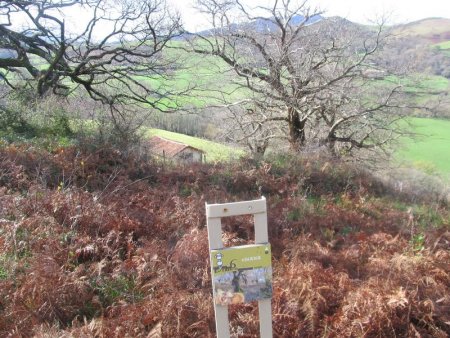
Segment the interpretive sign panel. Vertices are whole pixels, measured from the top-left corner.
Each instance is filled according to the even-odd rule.
[[[271,255],[270,244],[259,244],[257,245],[248,245],[216,250],[211,250],[212,273],[214,300],[216,304],[224,305],[235,304],[257,300],[268,299],[272,298],[272,278]]]
[[[216,329],[218,338],[230,338],[230,332],[228,313],[228,305],[256,300],[258,301],[260,328],[260,338],[272,338],[271,300],[272,288],[271,248],[268,242],[267,215],[266,198],[257,200],[218,204],[206,204],[206,212],[211,264],[211,270],[214,298]],[[224,248],[222,240],[221,218],[241,215],[253,215],[255,234],[255,244],[253,245]]]

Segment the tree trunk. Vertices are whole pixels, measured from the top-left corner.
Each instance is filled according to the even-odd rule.
[[[330,154],[334,157],[338,157],[338,155],[336,149],[336,142],[333,140],[329,140],[327,144],[328,149]]]
[[[304,145],[306,140],[305,129],[306,120],[302,120],[297,112],[292,108],[288,108],[288,114],[289,136],[289,140],[291,148],[295,151],[299,151]]]

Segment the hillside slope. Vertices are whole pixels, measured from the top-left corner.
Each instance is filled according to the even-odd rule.
[[[442,18],[428,18],[425,19],[398,26],[393,30],[393,33],[403,37],[409,36],[410,37],[417,37],[428,40],[432,43],[437,43],[445,41],[450,40],[450,19]]]
[[[170,171],[128,156],[124,158],[115,149],[98,149],[93,152],[75,148],[58,149],[51,153],[30,146],[0,146],[0,336],[58,337],[62,336],[147,337],[211,337],[215,335],[208,257],[208,242],[205,224],[205,202],[211,203],[255,199],[264,194],[268,201],[269,237],[273,250],[273,321],[274,337],[396,337],[419,336],[447,337],[450,333],[449,211],[442,204],[431,205],[420,196],[398,195],[366,173],[344,165],[315,158],[292,159],[280,158],[271,164],[245,161],[227,166],[221,165],[184,166]],[[254,337],[258,335],[257,304],[248,304],[230,306],[231,328],[241,328],[245,337]],[[252,241],[254,234],[246,216],[223,221],[225,246],[245,244]]]

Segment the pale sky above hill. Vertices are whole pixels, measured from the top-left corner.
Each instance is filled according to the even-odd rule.
[[[431,17],[443,17],[450,18],[450,0],[346,0],[313,0],[309,3],[326,11],[325,16],[340,16],[359,23],[369,23],[374,21],[383,14],[387,14],[389,18],[389,24],[405,23]],[[185,25],[187,29],[193,32],[209,28],[207,20],[200,17],[192,7],[196,0],[169,0],[179,9],[182,14]],[[242,0],[251,6],[266,5],[274,2],[273,0]]]
[[[389,17],[387,24],[394,24],[410,22],[431,17],[441,17],[450,18],[450,0],[346,0],[309,0],[310,5],[316,7],[325,12],[323,16],[340,16],[359,23],[372,23],[377,22],[377,19],[384,14]],[[182,16],[184,25],[187,30],[192,32],[196,32],[210,28],[207,17],[201,14],[193,7],[197,0],[167,0],[172,8],[177,8]],[[84,29],[91,16],[89,12],[76,7],[71,7],[69,12],[64,12],[67,28],[72,31],[78,31]],[[273,5],[274,0],[240,0],[253,8],[258,6],[268,6]],[[102,37],[106,34],[110,32],[110,24],[100,23],[93,35]],[[13,21],[13,25],[18,26],[22,26],[26,20],[26,16],[19,14],[15,14]],[[290,0],[301,2],[302,0]]]

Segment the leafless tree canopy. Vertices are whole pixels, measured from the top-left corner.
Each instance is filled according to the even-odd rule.
[[[363,149],[379,150],[387,148],[388,143],[399,135],[400,130],[396,124],[406,106],[400,103],[404,96],[401,87],[383,80],[389,75],[376,59],[377,52],[384,47],[386,37],[384,33],[382,24],[373,29],[363,29],[343,19],[332,18],[315,21],[322,12],[310,7],[307,1],[274,1],[272,6],[251,8],[238,0],[198,0],[198,8],[209,16],[214,27],[213,34],[194,35],[190,41],[192,50],[197,53],[217,56],[230,66],[241,79],[237,82],[252,93],[241,105],[229,105],[235,125],[241,140],[245,139],[257,151],[264,151],[269,141],[274,138],[284,138],[288,140],[292,148],[299,151],[312,144],[326,147],[335,155],[350,154]]]
[[[169,10],[164,0],[78,0],[0,1],[0,81],[14,89],[26,88],[34,92],[39,98],[50,92],[60,95],[67,95],[78,88],[84,89],[92,99],[110,105],[137,103],[159,108],[165,103],[164,99],[172,95],[172,90],[164,86],[164,81],[154,81],[152,86],[143,77],[166,78],[176,63],[162,53],[170,40],[181,34],[180,17]],[[77,27],[67,28],[70,20],[77,21]]]

